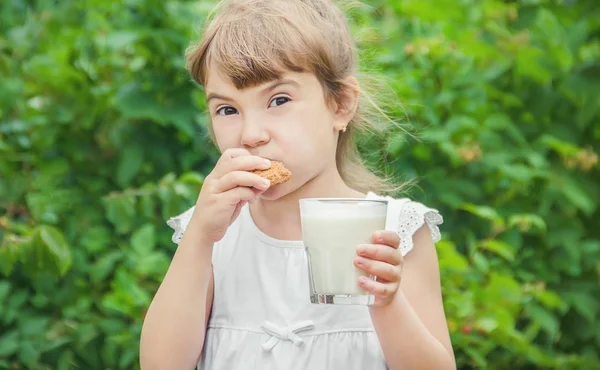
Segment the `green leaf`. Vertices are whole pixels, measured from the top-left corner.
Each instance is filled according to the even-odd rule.
[[[536,298],[546,307],[551,309],[555,309],[566,310],[567,306],[563,299],[556,293],[546,290],[535,293]]]
[[[155,229],[154,225],[150,224],[146,224],[142,226],[142,227],[135,231],[131,239],[131,243],[132,247],[138,254],[142,256],[146,255],[151,252],[154,248],[156,244],[155,235]]]
[[[528,166],[520,164],[503,164],[499,166],[499,168],[505,177],[513,179],[522,183],[528,183],[537,177],[544,178],[548,176],[548,172],[544,171],[537,170]]]
[[[524,47],[519,50],[517,54],[517,66],[516,70],[519,75],[530,78],[543,85],[545,85],[551,80],[552,76],[551,71],[544,67],[539,61],[544,55],[543,51],[535,47]]]
[[[167,219],[176,215],[182,212],[181,203],[182,205],[181,199],[175,193],[172,189],[168,188],[160,188],[159,191],[159,197],[162,202],[162,218]]]
[[[85,346],[96,338],[97,338],[100,333],[94,325],[90,323],[83,323],[77,327],[77,331],[78,343],[79,346],[83,347]]]
[[[564,293],[563,296],[566,302],[570,303],[575,310],[586,319],[588,323],[593,323],[595,320],[596,314],[600,308],[600,304],[596,298],[584,293]]]
[[[486,332],[489,333],[495,330],[499,325],[495,318],[491,317],[483,317],[477,320],[477,327],[482,329]]]
[[[54,263],[58,268],[59,275],[64,276],[71,266],[72,260],[70,249],[61,231],[51,226],[42,225],[37,229],[40,239],[52,258]]]
[[[569,177],[565,176],[557,177],[559,176],[554,176],[552,180],[552,186],[562,193],[567,199],[571,203],[587,215],[590,216],[594,212],[596,205],[593,199],[587,194],[586,190],[579,185],[579,184]]]
[[[105,318],[100,321],[99,325],[102,331],[112,335],[127,330],[128,324],[122,320],[115,317],[111,317],[109,318]]]
[[[35,307],[39,309],[45,308],[49,306],[50,300],[47,295],[40,294],[36,294],[31,300],[31,304]]]
[[[574,155],[579,151],[578,147],[569,142],[561,140],[549,134],[545,134],[540,137],[539,142],[546,147],[553,149],[559,153],[563,156],[567,156]]]
[[[521,131],[517,129],[517,128],[512,121],[509,116],[503,113],[496,113],[489,116],[484,122],[484,126],[494,130],[502,131],[508,134],[514,141],[520,145],[525,147],[529,146],[527,141]]]
[[[115,270],[118,265],[118,262],[124,258],[123,253],[118,250],[116,251],[108,252],[101,256],[98,261],[93,264],[90,269],[90,278],[92,283],[97,284],[103,281]]]
[[[103,226],[98,225],[87,229],[83,230],[83,234],[81,238],[80,243],[89,253],[93,254],[101,252],[105,250],[109,246],[110,246],[113,239],[109,229]]]
[[[74,368],[75,361],[74,356],[74,354],[72,350],[66,349],[60,356],[58,360],[58,363],[57,370],[69,370]]]
[[[155,252],[150,254],[140,257],[136,259],[135,270],[136,274],[140,276],[157,276],[162,278],[166,272],[170,264],[170,260],[164,254]]]
[[[513,315],[506,307],[502,306],[499,307],[496,303],[496,308],[490,316],[499,324],[498,328],[512,336],[519,336],[518,332],[515,333],[515,328],[514,330],[515,323],[515,319]],[[494,304],[494,302],[490,302],[490,304]]]
[[[530,318],[535,321],[539,323],[543,329],[551,338],[556,338],[559,334],[560,329],[560,325],[558,319],[553,315],[549,312],[543,308],[537,305],[530,305],[527,309]]]
[[[123,234],[130,232],[135,218],[135,211],[136,199],[133,197],[125,195],[116,195],[105,198],[105,205],[107,212],[107,218],[115,227],[118,233]]]
[[[40,367],[39,361],[41,354],[39,350],[35,348],[34,343],[27,341],[21,343],[18,354],[18,357],[22,364],[26,365],[29,369],[38,368]]]
[[[116,51],[129,47],[135,42],[137,41],[140,36],[140,32],[135,30],[122,30],[118,31],[115,31],[106,36],[104,40],[102,40],[105,44],[111,48]]]
[[[473,262],[476,267],[482,272],[487,273],[489,270],[489,262],[487,258],[482,254],[478,252],[474,252],[472,256]]]
[[[515,258],[515,250],[508,244],[498,240],[493,239],[491,240],[487,240],[482,243],[481,246],[484,249],[495,253],[510,262],[513,262]]]
[[[7,281],[0,280],[0,306],[2,306],[2,303],[6,298],[9,294],[11,289],[11,284]]]
[[[578,124],[580,128],[585,129],[589,123],[593,122],[594,119],[600,111],[600,99],[588,98],[585,102],[582,108],[579,112],[578,119]]]
[[[198,186],[198,191],[202,186],[205,178],[202,174],[195,172],[188,172],[184,174],[178,179],[182,182],[197,186]]]
[[[155,217],[156,215],[155,209],[156,205],[156,201],[155,200],[154,195],[146,195],[139,198],[141,211],[145,219],[151,219]]]
[[[4,307],[8,307],[11,308],[15,310],[20,310],[25,303],[27,302],[30,297],[29,293],[27,291],[23,290],[16,290],[13,294],[9,296],[7,305]]]
[[[521,231],[526,232],[533,228],[543,232],[547,230],[546,222],[540,216],[533,214],[520,214],[511,216],[508,221],[508,227],[511,228],[517,226]]]
[[[489,282],[486,289],[493,302],[503,302],[514,305],[519,304],[522,296],[521,287],[517,281],[510,276],[497,273],[491,273]]]
[[[12,355],[16,354],[20,346],[20,338],[19,334],[15,331],[5,332],[0,338],[0,358],[6,358]]]
[[[134,351],[130,350],[125,353],[120,357],[119,362],[119,366],[122,368],[131,368],[135,361],[138,356],[138,354]]]
[[[13,270],[15,265],[18,260],[18,249],[13,245],[8,244],[4,245],[0,245],[0,272],[6,276],[10,275]]]
[[[144,150],[140,145],[133,142],[126,146],[123,151],[117,170],[117,181],[121,188],[125,188],[129,186],[132,180],[136,177],[140,170],[144,160]]]
[[[436,245],[438,252],[438,256],[440,268],[442,271],[446,271],[450,270],[455,271],[469,271],[469,265],[467,259],[461,254],[457,252],[455,247],[451,242],[444,240],[440,240]]]
[[[471,213],[483,219],[486,219],[498,223],[502,223],[503,221],[502,217],[497,213],[495,209],[487,206],[480,206],[470,203],[466,203],[461,206],[461,209]]]
[[[484,356],[477,351],[476,349],[468,347],[464,348],[465,354],[466,353],[478,368],[487,368],[488,363]]]
[[[20,326],[21,334],[26,337],[38,337],[44,335],[47,328],[49,324],[49,318],[45,317],[29,317],[25,320],[20,320]]]
[[[542,8],[538,13],[538,17],[536,21],[537,26],[543,34],[549,45],[548,46],[552,52],[551,57],[552,55],[563,72],[567,72],[573,67],[573,56],[570,49],[567,44],[567,39],[565,31],[552,11]]]

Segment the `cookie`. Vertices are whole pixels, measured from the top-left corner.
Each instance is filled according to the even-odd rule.
[[[290,179],[292,175],[290,171],[285,167],[283,163],[276,161],[271,161],[271,165],[269,169],[263,170],[258,170],[250,171],[270,181],[272,185],[276,185],[281,184],[286,182]]]

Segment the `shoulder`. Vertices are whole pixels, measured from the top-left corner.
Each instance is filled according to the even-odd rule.
[[[195,210],[195,205],[182,213],[169,218],[166,222],[168,226],[174,230],[172,237],[172,241],[176,244],[180,243],[184,233],[188,226]]]
[[[176,244],[179,244],[181,241],[185,232],[189,226],[191,220],[196,208],[194,205],[183,212],[177,215],[171,217],[165,222],[169,227],[173,229],[172,241]],[[227,230],[226,236],[233,234],[239,230],[239,225],[241,217],[242,219],[241,214],[229,227]],[[217,244],[221,244],[219,241]]]
[[[388,200],[388,215],[385,229],[397,232],[401,238],[400,250],[403,256],[413,249],[417,239],[423,239],[428,232],[433,243],[437,242],[441,239],[441,235],[439,227],[443,222],[443,217],[437,209],[429,207],[417,201],[407,198],[395,198],[379,196],[373,193],[369,193],[367,197],[372,198],[384,199]]]

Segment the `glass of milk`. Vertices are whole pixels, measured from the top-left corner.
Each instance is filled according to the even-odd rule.
[[[348,199],[326,198],[309,198],[300,200],[300,208],[303,240],[307,251],[311,302],[317,304],[336,304],[369,305],[374,304],[374,296],[363,290],[358,283],[358,277],[363,276],[374,278],[354,266],[354,260],[357,255],[355,250],[359,244],[372,244],[372,236],[374,232],[385,229],[386,224],[387,206],[387,200]]]

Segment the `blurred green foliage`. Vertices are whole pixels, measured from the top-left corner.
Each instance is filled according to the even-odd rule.
[[[420,182],[408,195],[440,210],[445,217],[444,238],[438,245],[445,304],[459,369],[598,369],[600,348],[600,174],[597,154],[600,144],[600,8],[596,0],[458,0],[373,0],[348,12],[365,56],[364,65],[384,76],[403,103],[390,113],[400,118],[406,114],[421,136],[417,141],[397,129],[386,140],[368,140],[385,161],[372,163]],[[191,206],[217,155],[206,138],[203,95],[184,70],[183,52],[215,1],[154,0],[86,1],[4,0],[0,4],[0,369],[137,369],[139,333],[144,314],[175,250],[165,220]]]

